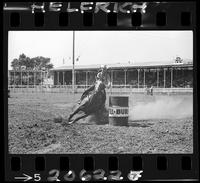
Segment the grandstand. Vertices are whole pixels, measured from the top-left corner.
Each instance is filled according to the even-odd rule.
[[[111,80],[112,86],[116,86],[116,85],[120,86],[138,88],[143,88],[147,86],[153,86],[157,88],[171,88],[175,87],[192,88],[193,86],[193,63],[171,63],[173,64],[168,63],[162,64],[158,63],[150,64],[149,63],[137,64],[128,63],[124,64],[116,63],[118,64],[107,64],[108,68],[109,68],[108,72],[110,76]],[[75,72],[75,81],[76,85],[90,85],[94,82],[96,73],[101,65],[95,64],[97,65],[77,65]],[[54,85],[70,85],[72,81],[72,67],[68,66],[63,66],[61,67],[55,68],[51,70],[53,74]]]
[[[193,62],[183,62],[177,61],[179,62],[151,63],[125,63],[107,64],[111,82],[111,89],[123,88],[128,89],[140,89],[153,86],[156,89],[174,89],[187,89],[187,91],[192,91],[193,85]],[[44,72],[22,71],[24,72],[9,71],[9,85],[12,89],[13,85],[18,86],[30,86],[45,85],[45,78],[52,78],[52,87],[57,88],[72,88],[72,66],[62,66],[55,68],[51,69],[49,73]],[[83,88],[84,89],[88,87],[94,83],[96,74],[101,65],[98,64],[93,65],[75,65],[75,88],[79,89]],[[26,78],[29,77],[29,79]]]

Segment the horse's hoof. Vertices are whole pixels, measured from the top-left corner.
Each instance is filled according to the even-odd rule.
[[[69,125],[73,124],[76,120],[73,120],[71,121],[68,122]]]
[[[62,126],[67,126],[71,124],[71,120],[70,122],[68,121],[63,122],[62,123],[61,122]]]

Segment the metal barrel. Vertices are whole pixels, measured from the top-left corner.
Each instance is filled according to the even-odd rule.
[[[110,96],[109,99],[109,124],[115,126],[128,126],[129,108],[129,97],[127,96]]]

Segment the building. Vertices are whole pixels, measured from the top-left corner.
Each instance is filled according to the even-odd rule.
[[[193,63],[190,61],[181,61],[180,60],[174,62],[156,63],[127,63],[107,64],[108,68],[108,72],[110,76],[112,85],[114,87],[124,87],[141,88],[153,86],[157,88],[193,88]],[[75,66],[75,85],[80,86],[87,86],[93,84],[97,72],[101,65],[99,63],[94,65],[79,65]],[[72,85],[72,66],[63,66],[61,67],[54,68],[50,71],[53,76],[54,85],[58,86],[59,85]]]

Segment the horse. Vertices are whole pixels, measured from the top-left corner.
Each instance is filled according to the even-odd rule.
[[[95,83],[95,84],[88,88],[82,95],[77,107],[76,108],[69,116],[68,120],[68,124],[71,124],[92,114],[93,114],[102,109],[104,109],[105,105],[106,97],[106,93],[105,89],[106,87],[102,79],[98,78]],[[83,115],[71,121],[72,117],[78,113],[80,112],[80,111],[84,113]]]

